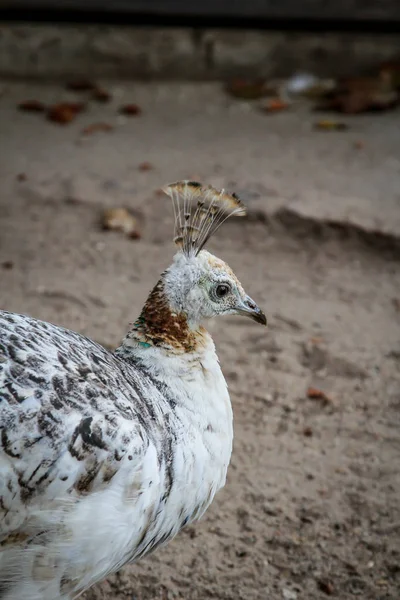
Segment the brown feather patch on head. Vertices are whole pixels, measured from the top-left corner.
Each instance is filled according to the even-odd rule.
[[[179,181],[165,187],[164,192],[172,198],[175,218],[175,228],[174,241],[187,256],[197,256],[209,239],[230,216],[245,216],[246,208],[236,194],[230,194],[222,190],[218,190],[210,186],[203,186],[199,183],[190,181]]]

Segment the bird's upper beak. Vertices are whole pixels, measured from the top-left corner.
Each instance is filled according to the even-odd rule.
[[[255,302],[247,295],[237,308],[237,313],[249,317],[255,321],[263,325],[267,326],[267,320],[265,315]]]

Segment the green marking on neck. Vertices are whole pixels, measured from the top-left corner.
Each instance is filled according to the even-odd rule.
[[[138,344],[140,347],[147,348],[151,347],[151,344],[146,342],[140,341],[139,340]]]

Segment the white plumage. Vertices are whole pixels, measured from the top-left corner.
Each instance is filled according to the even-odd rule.
[[[201,320],[220,314],[246,314],[265,324],[264,315],[247,295],[228,266],[201,248],[220,222],[229,215],[244,213],[238,198],[187,181],[170,186],[167,191],[175,198],[177,227],[176,243],[181,247],[170,268],[161,277],[132,328],[114,354],[77,333],[21,315],[0,311],[0,600],[69,600],[123,565],[136,560],[173,538],[183,526],[201,517],[216,493],[224,484],[232,447],[232,412],[229,396],[210,335],[200,325]]]

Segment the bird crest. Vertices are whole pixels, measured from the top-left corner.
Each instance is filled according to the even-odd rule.
[[[230,194],[223,190],[218,190],[210,186],[202,186],[199,182],[187,181],[179,181],[166,186],[163,191],[172,198],[175,222],[174,233],[174,242],[186,256],[197,256],[210,238],[230,216],[245,216],[246,208],[236,194]]]

